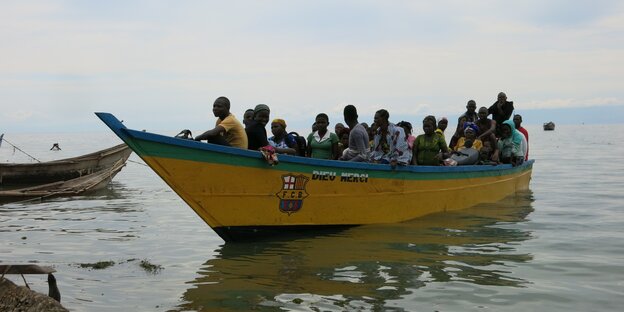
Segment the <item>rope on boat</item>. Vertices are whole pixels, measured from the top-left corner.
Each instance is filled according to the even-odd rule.
[[[23,153],[34,160],[40,163],[41,161],[27,153],[4,138],[2,138],[2,142],[3,141],[9,144],[15,149]]]
[[[141,165],[146,167],[150,167],[149,166],[143,163],[135,161],[129,160],[126,161],[129,162]]]

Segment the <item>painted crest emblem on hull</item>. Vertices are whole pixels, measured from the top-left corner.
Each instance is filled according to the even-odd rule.
[[[282,176],[282,189],[275,195],[280,199],[279,206],[280,211],[289,214],[299,211],[303,205],[303,200],[309,195],[306,191],[305,188],[309,178],[303,175],[286,174]]]

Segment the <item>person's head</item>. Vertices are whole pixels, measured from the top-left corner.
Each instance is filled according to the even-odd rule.
[[[473,145],[473,139],[466,139],[464,142],[464,147],[467,148],[471,148]]]
[[[476,137],[476,133],[475,128],[470,125],[466,125],[464,131],[464,135],[467,141],[468,140],[474,140]]]
[[[482,108],[479,108],[478,115],[479,119],[483,120],[487,119],[488,115],[489,115],[488,108],[484,107],[480,107]]]
[[[424,118],[425,119],[426,119],[430,121],[432,124],[433,122],[434,132],[437,127],[437,122],[435,116],[431,115],[429,115]]]
[[[367,128],[367,133],[370,139],[372,140],[377,130],[378,126],[374,121],[368,129]]]
[[[430,136],[434,134],[435,128],[436,126],[435,119],[431,120],[433,119],[429,118],[431,116],[428,116],[423,119],[423,130],[425,134],[425,135]]]
[[[492,143],[488,140],[482,142],[482,146],[480,150],[479,151],[479,156],[480,160],[485,161],[489,160],[490,156],[493,151],[491,144]]]
[[[464,116],[462,116],[458,118],[458,123],[457,127],[458,131],[463,131],[464,127],[465,122],[466,124],[467,118]]]
[[[519,129],[521,126],[522,120],[522,116],[518,114],[515,114],[513,117],[513,121],[516,129]]]
[[[507,97],[505,93],[504,92],[500,92],[497,97],[497,102],[500,103],[505,103],[507,99]]]
[[[250,124],[253,119],[254,113],[254,109],[247,109],[244,114],[243,117],[243,124],[246,126]]]
[[[412,126],[410,122],[404,121],[402,121],[397,124],[397,125],[403,128],[406,136],[408,136],[412,134]]]
[[[321,113],[316,116],[315,122],[317,129],[317,131],[323,132],[327,131],[327,127],[329,126],[329,119],[328,115],[324,113]]]
[[[344,148],[347,148],[349,144],[349,136],[350,132],[349,129],[345,128],[340,132],[339,136],[341,144]]]
[[[492,149],[491,141],[487,140],[486,140],[482,142],[482,148],[481,150],[485,149],[485,152],[489,153],[490,151],[491,153]]]
[[[437,128],[443,131],[441,132],[444,132],[448,126],[448,119],[445,117],[443,117],[439,120]]]
[[[228,116],[230,112],[229,113],[230,107],[230,103],[229,99],[223,96],[216,99],[213,104],[213,113],[215,117],[224,118]]]
[[[348,105],[344,107],[344,109],[343,114],[345,123],[351,128],[353,128],[357,122],[358,118],[357,109],[352,105]],[[336,128],[338,125],[337,123]]]
[[[389,122],[389,113],[388,111],[384,109],[380,109],[375,113],[374,118],[374,124],[378,126],[379,127],[384,128],[388,126]]]
[[[266,126],[269,120],[270,116],[270,111],[269,107],[265,104],[258,104],[254,109],[254,115],[253,120],[259,123],[263,126]]]
[[[469,100],[466,106],[467,112],[472,113],[474,113],[476,110],[477,106],[475,101],[473,100]]]
[[[337,123],[335,126],[334,130],[337,135],[341,133],[342,133],[342,132],[345,128],[344,124],[340,123]]]
[[[513,127],[515,128],[513,121],[509,120],[506,120],[501,127],[501,138],[505,139],[511,137],[513,133]]]
[[[286,133],[286,124],[285,120],[281,119],[274,119],[271,124],[271,131],[274,136],[279,137],[284,136]]]

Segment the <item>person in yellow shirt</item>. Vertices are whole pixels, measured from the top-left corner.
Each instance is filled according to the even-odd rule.
[[[460,137],[454,149],[455,151],[459,151],[466,147],[465,145],[467,141],[471,141],[471,147],[479,151],[483,145],[480,139],[476,138],[476,133],[478,132],[478,128],[475,124],[471,122],[466,122],[464,132],[464,137]]]
[[[213,105],[213,113],[217,119],[215,127],[195,137],[196,141],[206,140],[209,144],[210,143],[247,149],[248,143],[247,135],[243,126],[230,111],[230,102],[228,98],[222,96],[216,99]]]

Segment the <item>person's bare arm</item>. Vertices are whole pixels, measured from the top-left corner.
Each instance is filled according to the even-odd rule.
[[[491,127],[480,135],[478,138],[479,139],[483,141],[483,138],[486,138],[495,133],[497,124],[495,120],[492,120],[491,123]]]
[[[213,129],[209,130],[195,137],[196,142],[197,141],[206,140],[209,138],[214,137],[221,134],[221,133],[225,132],[225,130],[222,126],[218,125]]]

